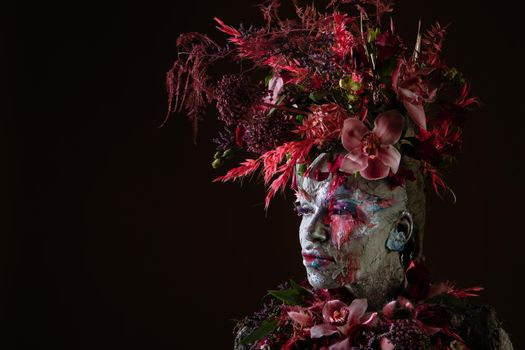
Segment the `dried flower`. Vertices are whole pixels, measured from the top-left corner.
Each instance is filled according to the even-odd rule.
[[[264,87],[252,83],[250,78],[240,75],[225,75],[219,82],[216,89],[216,105],[219,112],[219,119],[223,121],[228,125],[236,125],[245,121],[251,117],[256,111],[257,104],[260,103],[265,93]]]
[[[403,320],[397,320],[391,324],[389,332],[384,337],[381,342],[381,349],[384,350],[396,349],[405,350],[417,350],[424,349],[428,341],[428,337],[423,332],[418,325],[417,320],[408,319]]]
[[[244,126],[245,130],[243,140],[246,144],[248,151],[258,154],[262,154],[270,150],[274,149],[288,140],[293,136],[292,130],[295,128],[295,124],[289,116],[278,110],[276,110],[268,116],[265,111],[259,111],[252,119],[248,120]]]

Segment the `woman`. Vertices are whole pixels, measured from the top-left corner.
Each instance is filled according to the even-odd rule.
[[[261,5],[266,24],[262,27],[233,27],[216,18],[218,29],[228,35],[228,45],[219,45],[206,36],[196,33],[183,34],[178,41],[180,55],[167,76],[171,111],[185,110],[196,126],[208,102],[214,101],[225,129],[217,140],[218,148],[212,165],[217,169],[234,158],[244,158],[241,164],[216,180],[228,181],[242,178],[260,170],[268,189],[266,207],[274,195],[290,183],[297,196],[296,211],[301,216],[300,241],[309,284],[292,283],[270,293],[270,299],[260,312],[239,322],[235,349],[511,349],[512,345],[491,310],[470,300],[480,288],[458,289],[448,283],[431,283],[421,265],[425,208],[424,177],[440,196],[451,192],[443,179],[443,173],[460,149],[465,113],[479,101],[469,94],[469,85],[461,73],[443,62],[441,54],[445,28],[436,23],[425,33],[419,33],[411,51],[396,32],[390,14],[394,9],[388,0],[331,1],[329,13],[321,13],[312,6],[296,6],[297,20],[280,19],[278,0]],[[213,79],[209,74],[210,66],[226,58],[240,63],[240,72]]]

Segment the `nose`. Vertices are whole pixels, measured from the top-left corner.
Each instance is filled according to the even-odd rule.
[[[308,225],[306,229],[306,236],[305,238],[309,241],[314,242],[318,242],[320,243],[326,241],[329,237],[330,233],[329,226],[325,222],[327,213],[323,210],[315,214],[311,221]]]

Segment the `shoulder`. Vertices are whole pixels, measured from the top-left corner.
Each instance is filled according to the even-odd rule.
[[[454,312],[451,316],[451,325],[472,349],[503,350],[512,350],[513,347],[508,334],[503,328],[503,323],[497,316],[495,309],[490,306],[470,300],[462,302],[462,312]]]

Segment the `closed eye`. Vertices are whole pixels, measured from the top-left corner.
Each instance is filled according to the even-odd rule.
[[[296,204],[295,209],[296,212],[298,216],[304,216],[312,214],[314,212],[313,208],[307,205],[301,204]]]
[[[355,217],[357,216],[357,208],[354,203],[346,202],[338,202],[340,203],[335,203],[331,209],[331,214],[334,215],[351,215]]]

